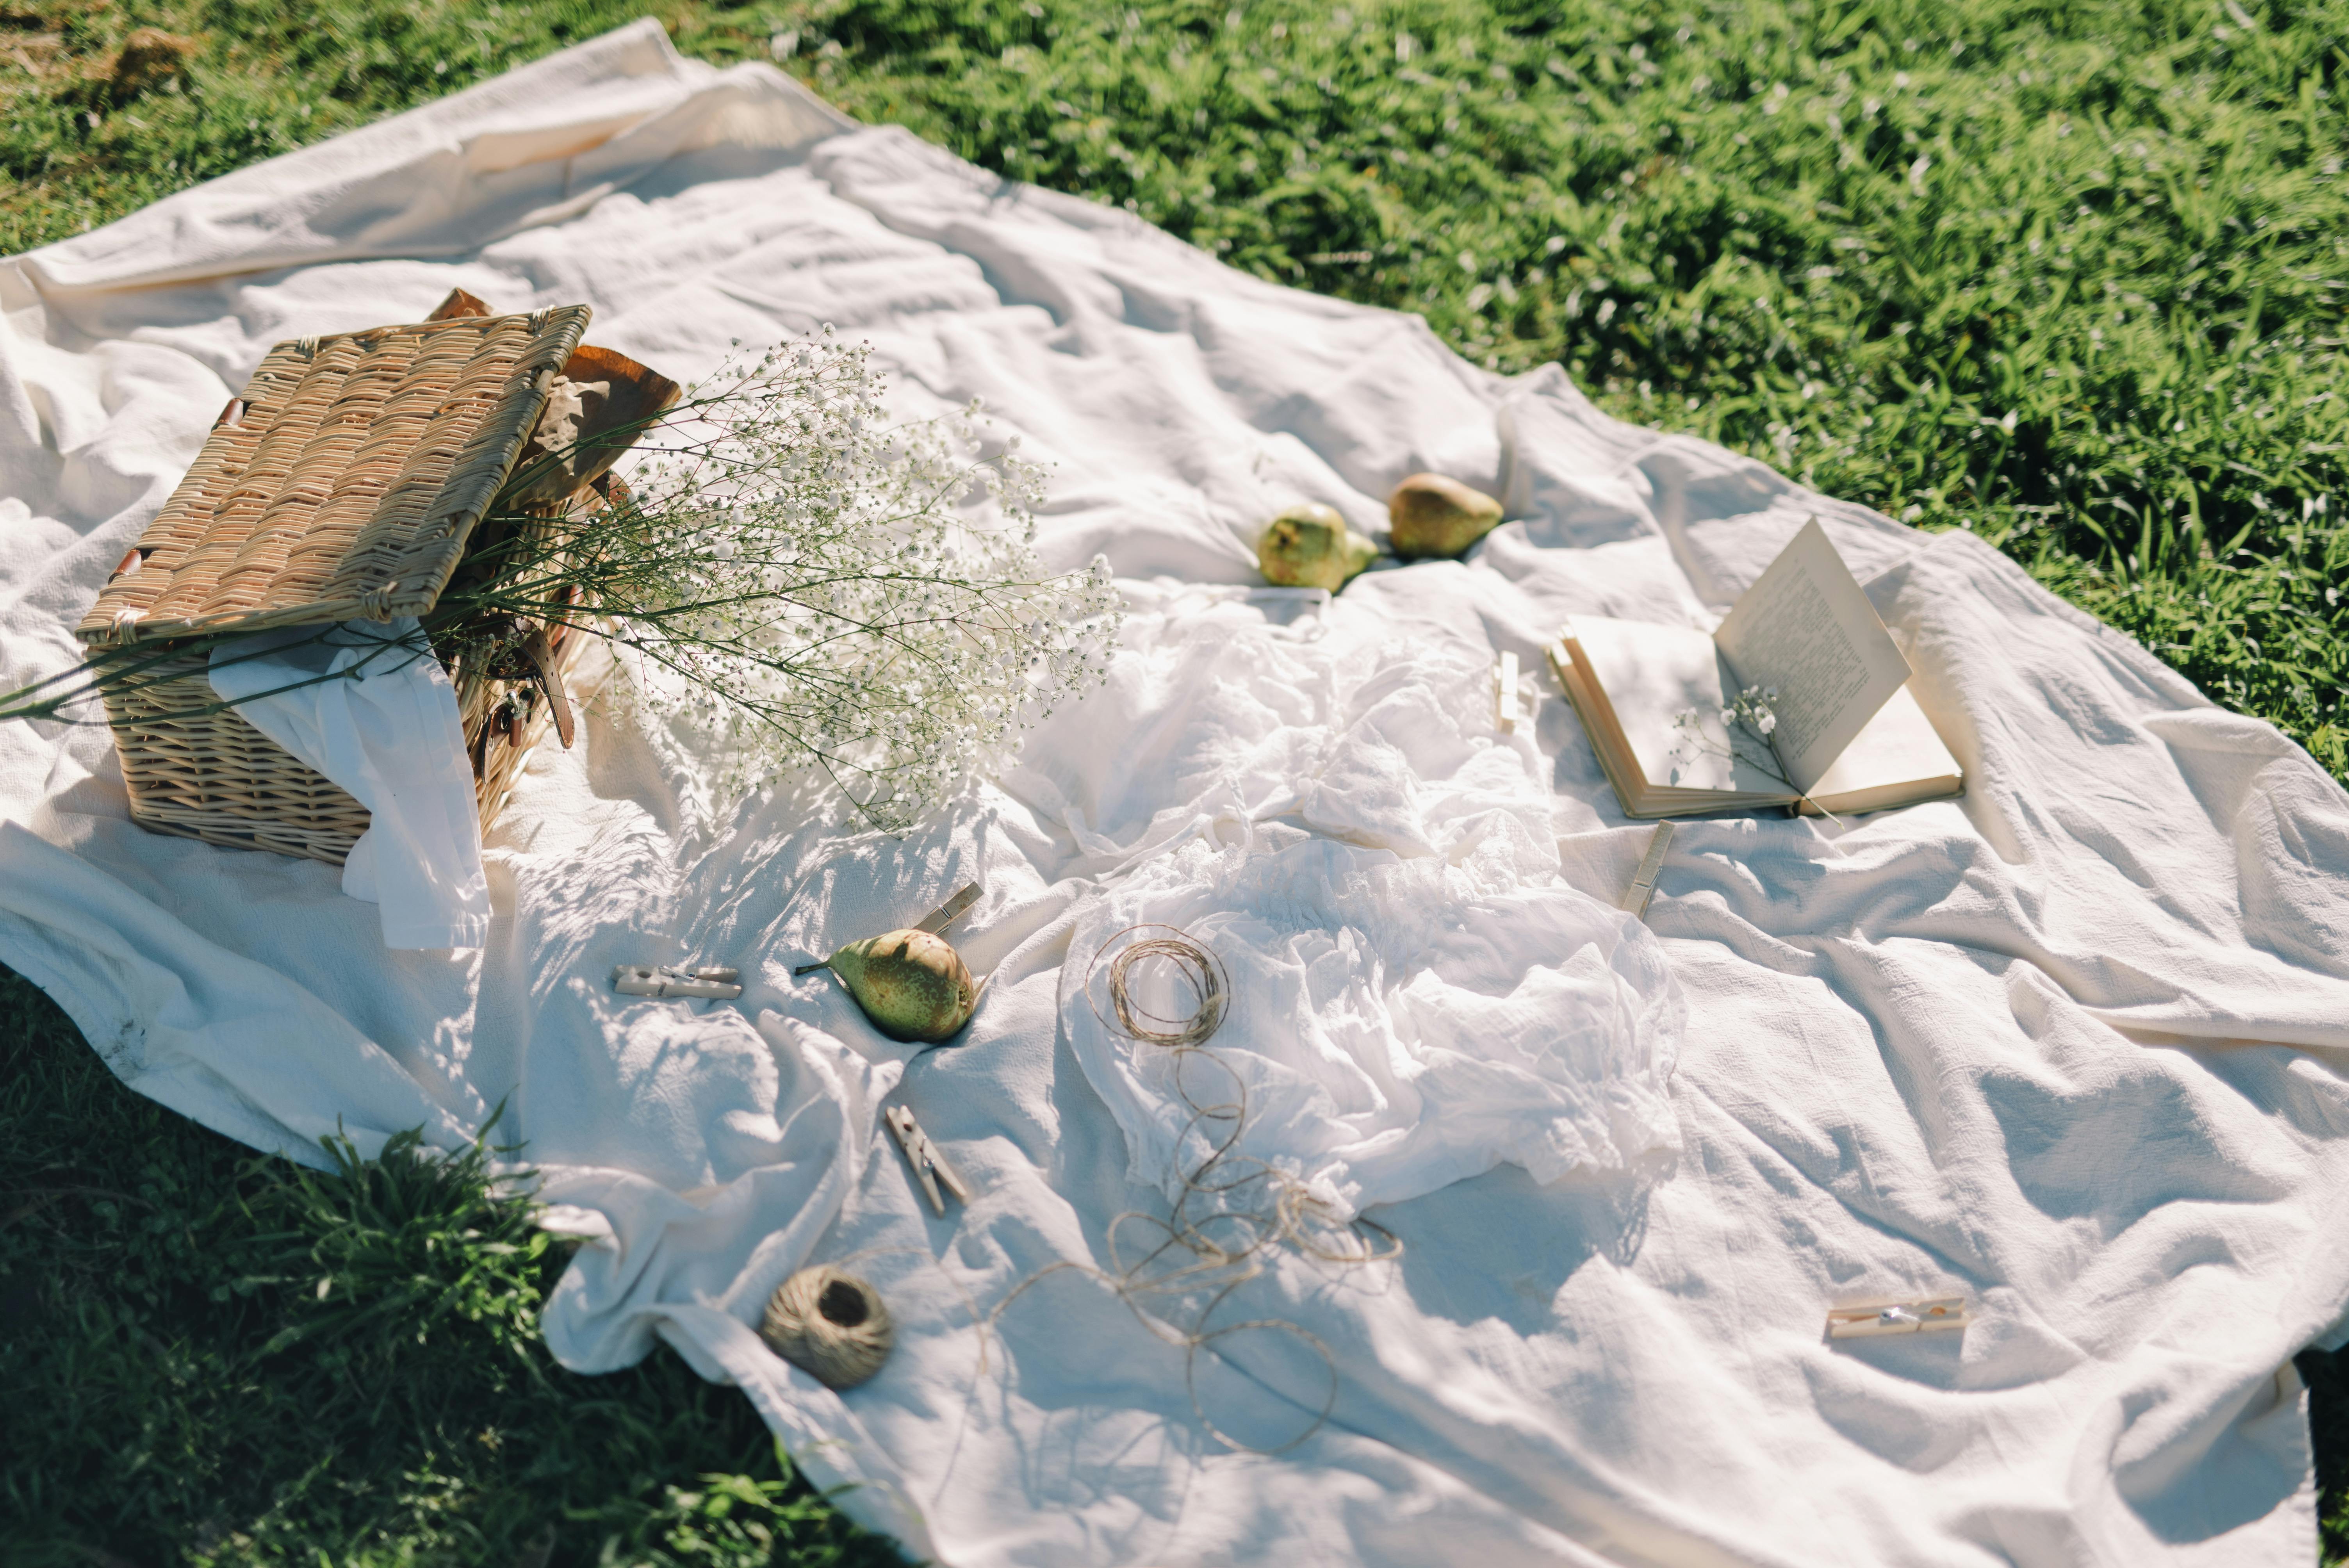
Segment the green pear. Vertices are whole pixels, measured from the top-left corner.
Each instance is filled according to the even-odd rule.
[[[1333,593],[1369,566],[1379,552],[1371,541],[1350,531],[1338,511],[1325,505],[1309,503],[1290,508],[1272,519],[1260,536],[1257,553],[1265,580],[1277,586],[1319,587]]]
[[[1501,521],[1504,509],[1496,500],[1447,477],[1432,473],[1418,473],[1402,480],[1391,495],[1389,504],[1392,545],[1396,555],[1405,559],[1459,556]]]
[[[954,947],[938,935],[915,929],[900,929],[843,945],[825,961],[877,1028],[895,1040],[934,1043],[947,1039],[964,1028],[975,1009],[977,990],[968,968]]]

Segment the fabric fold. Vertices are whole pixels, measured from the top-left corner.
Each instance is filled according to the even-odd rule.
[[[212,654],[207,676],[217,695],[259,731],[367,806],[372,820],[347,857],[342,883],[346,894],[378,904],[386,946],[407,949],[468,949],[484,944],[492,913],[481,856],[479,810],[454,689],[412,616],[386,623],[347,622],[336,626],[284,628],[222,645]]]

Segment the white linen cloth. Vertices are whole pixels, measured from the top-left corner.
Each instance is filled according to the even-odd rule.
[[[1549,1182],[1573,1172],[1615,1173],[1680,1146],[1665,1090],[1682,1007],[1659,945],[1639,922],[1566,886],[1512,885],[1483,893],[1440,858],[1403,859],[1299,832],[1293,842],[1272,823],[1261,841],[1218,851],[1193,841],[1079,910],[1062,976],[1061,1026],[1088,1079],[1126,1134],[1130,1181],[1174,1199],[1220,1153],[1286,1171],[1336,1220],[1423,1195],[1508,1161]],[[1207,1069],[1190,1069],[1162,1046],[1117,1032],[1102,954],[1118,934],[1142,924],[1180,930],[1215,953],[1232,985]],[[1191,1016],[1188,991],[1145,962],[1133,972],[1140,1003],[1163,1019]],[[1228,1106],[1240,1115],[1201,1119],[1205,1109]]]
[[[1576,1171],[1618,1173],[1680,1146],[1666,1091],[1684,1008],[1659,945],[1643,924],[1562,882],[1542,756],[1526,735],[1494,735],[1490,670],[1409,638],[1370,655],[1342,636],[1269,636],[1252,627],[1206,666],[1181,669],[1182,685],[1267,711],[1299,690],[1330,694],[1313,725],[1274,725],[1264,735],[1296,769],[1222,835],[1195,835],[1143,861],[1076,908],[1061,980],[1061,1027],[1088,1080],[1126,1135],[1130,1181],[1175,1199],[1217,1152],[1285,1171],[1335,1220],[1425,1194],[1506,1161],[1549,1182]],[[1182,930],[1214,951],[1229,988],[1206,1067],[1117,1030],[1108,981],[1119,934],[1143,925]],[[1162,966],[1144,961],[1129,976],[1133,1002],[1164,1019],[1195,1012],[1195,998]],[[1137,661],[1154,652],[1145,633],[1127,644]],[[1242,1106],[1239,1126],[1203,1109]]]
[[[414,616],[379,624],[364,622],[266,632],[216,647],[208,663],[209,683],[249,724],[368,808],[371,820],[347,857],[340,886],[348,896],[378,905],[384,943],[393,949],[479,948],[490,934],[491,903],[481,852],[480,818],[456,696],[445,671],[426,646]]]
[[[102,728],[0,727],[0,955],[55,995],[127,1082],[256,1146],[293,1152],[341,1122],[364,1146],[413,1124],[450,1146],[504,1101],[563,1228],[588,1238],[545,1316],[549,1345],[576,1367],[619,1367],[663,1337],[706,1374],[738,1381],[812,1477],[917,1553],[956,1563],[2302,1563],[2316,1552],[2307,1432],[2291,1354],[2337,1329],[2348,1295],[2349,798],[2269,726],[2229,714],[1964,534],[1928,539],[1714,448],[1604,418],[1555,369],[1508,381],[1454,358],[1417,322],[1252,281],[1108,208],[1002,183],[893,129],[852,127],[767,68],[687,65],[643,24],[409,115],[198,188],[83,238],[0,265],[0,650],[13,676],[69,660],[71,625],[198,449],[204,421],[278,337],[419,317],[454,284],[508,309],[587,300],[595,339],[690,380],[725,351],[826,320],[872,340],[911,411],[979,395],[1058,469],[1042,544],[1066,565],[1107,553],[1134,608],[1111,686],[1038,730],[1020,767],[902,842],[810,823],[772,798],[713,812],[671,736],[590,713],[578,750],[540,753],[484,851],[496,918],[476,953],[391,952],[325,866],[148,835],[131,826]],[[1680,1155],[1539,1181],[1512,1163],[1371,1212],[1407,1246],[1396,1264],[1343,1271],[1282,1255],[1227,1310],[1309,1330],[1338,1379],[1304,1340],[1267,1329],[1196,1356],[1200,1410],[1262,1456],[1220,1446],[1192,1406],[1182,1348],[1155,1340],[1099,1277],[1048,1265],[1106,1263],[1111,1218],[1164,1200],[1129,1182],[1127,1140],[1059,1025],[1078,918],[1185,856],[1323,840],[1407,867],[1437,851],[1456,755],[1405,738],[1378,757],[1412,815],[1343,820],[1359,789],[1324,763],[1357,716],[1334,679],[1258,680],[1316,621],[1330,672],[1374,670],[1389,646],[1474,669],[1511,649],[1526,667],[1569,614],[1705,622],[1816,512],[1872,595],[1970,777],[1967,796],[1848,825],[1746,817],[1684,825],[1650,915],[1688,1011],[1668,1095]],[[1303,499],[1375,529],[1387,487],[1424,468],[1501,490],[1514,516],[1470,560],[1373,572],[1330,602],[1247,587],[1260,520]],[[829,978],[789,967],[917,914],[976,875],[989,888],[956,938],[991,986],[964,1044],[916,1056],[873,1035]],[[887,1295],[899,1347],[872,1383],[835,1396],[768,1354],[750,1328],[765,1292],[809,1257],[844,1260]],[[1561,879],[1604,902],[1628,881],[1649,830],[1621,819],[1563,701],[1533,679],[1532,751]],[[1829,1342],[1829,1304],[1962,1290],[1979,1319],[1963,1336]],[[872,1122],[885,1094],[901,1095],[976,1189],[971,1206],[933,1218]],[[616,997],[610,965],[691,956],[743,967],[739,1006]]]

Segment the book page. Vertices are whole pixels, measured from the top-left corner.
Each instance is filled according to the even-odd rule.
[[[1832,797],[1946,777],[1962,777],[1962,769],[1906,685],[1870,718],[1860,734],[1813,787],[1813,795]]]
[[[1751,791],[1784,799],[1791,791],[1767,770],[1768,756],[1750,736],[1733,737],[1721,719],[1724,688],[1733,678],[1713,638],[1694,629],[1578,615],[1567,629],[1592,669],[1649,787]],[[1692,715],[1692,723],[1677,723],[1682,714]]]
[[[1811,520],[1738,601],[1713,635],[1738,686],[1775,688],[1776,750],[1795,788],[1807,793],[1889,698],[1909,679],[1910,667],[1816,519]]]

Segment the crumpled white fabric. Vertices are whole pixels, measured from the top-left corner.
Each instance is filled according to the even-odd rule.
[[[1175,1199],[1218,1153],[1286,1171],[1335,1219],[1417,1197],[1507,1161],[1550,1182],[1579,1169],[1609,1173],[1678,1150],[1678,1130],[1665,1093],[1684,1008],[1659,944],[1640,923],[1563,882],[1532,748],[1492,733],[1489,671],[1412,642],[1382,648],[1369,667],[1350,670],[1330,644],[1257,636],[1234,637],[1220,695],[1275,711],[1304,691],[1329,694],[1338,712],[1280,726],[1257,742],[1284,758],[1295,798],[1259,801],[1247,821],[1164,848],[1074,909],[1060,1005],[1062,1032],[1129,1142],[1129,1179]],[[1179,931],[1210,949],[1230,987],[1206,1069],[1117,1028],[1109,970],[1134,926]],[[1189,1016],[1195,1001],[1163,965],[1143,962],[1129,974],[1132,1000],[1162,1017]],[[1239,1126],[1202,1111],[1239,1106]],[[1136,662],[1176,663],[1163,646]]]
[[[2229,714],[1968,535],[1923,536],[1705,443],[1606,418],[1556,368],[1505,379],[1458,360],[1416,320],[1265,284],[1102,205],[1001,182],[895,128],[854,128],[768,68],[684,63],[646,23],[0,268],[0,662],[35,677],[75,657],[71,627],[200,447],[204,422],[277,338],[419,317],[456,284],[507,309],[588,301],[597,340],[690,381],[729,351],[827,320],[872,342],[910,413],[985,397],[1001,431],[1057,465],[1039,546],[1071,567],[1105,552],[1133,611],[1109,686],[1038,727],[1019,765],[904,841],[825,826],[779,797],[713,811],[686,755],[590,704],[576,750],[541,749],[484,851],[494,915],[481,950],[393,951],[326,866],[146,834],[130,824],[103,728],[0,727],[0,955],[54,995],[127,1083],[249,1143],[307,1159],[339,1123],[366,1149],[406,1126],[452,1147],[500,1106],[570,1227],[595,1235],[545,1326],[559,1357],[601,1370],[659,1340],[745,1390],[809,1476],[917,1557],[973,1565],[1230,1563],[2306,1564],[2317,1552],[2307,1428],[2291,1354],[2339,1330],[2349,1296],[2349,797],[2271,727]],[[1302,1327],[1226,1336],[1190,1365],[1091,1273],[1109,1266],[1112,1217],[1165,1201],[1130,1181],[1128,1140],[1060,1026],[1077,912],[1164,861],[1314,840],[1410,862],[1546,833],[1562,882],[1604,903],[1621,892],[1651,829],[1622,819],[1538,655],[1562,618],[1594,614],[1707,624],[1814,513],[1871,593],[1969,775],[1966,798],[1833,826],[1756,816],[1682,824],[1649,916],[1688,1012],[1667,1094],[1682,1153],[1541,1181],[1512,1162],[1370,1213],[1406,1245],[1395,1264],[1335,1272],[1279,1253],[1217,1315]],[[1252,588],[1254,530],[1287,504],[1320,500],[1376,531],[1387,487],[1429,468],[1511,497],[1511,518],[1465,561],[1380,569],[1328,596]],[[962,1044],[918,1055],[874,1037],[833,982],[791,967],[921,914],[972,879],[988,894],[953,931],[988,993]],[[809,1257],[844,1262],[881,1287],[898,1328],[889,1365],[844,1396],[779,1362],[753,1332],[763,1283]],[[1467,671],[1516,651],[1533,715],[1517,735],[1459,748],[1381,717],[1381,657],[1404,645]],[[1970,1297],[1972,1328],[1914,1340],[1827,1341],[1827,1304],[1951,1289]],[[880,1094],[905,1102],[975,1189],[972,1205],[934,1217],[869,1112]],[[615,998],[611,965],[693,958],[744,970],[740,1006]]]
[[[650,1173],[560,1170],[539,1185],[544,1227],[585,1243],[547,1303],[543,1328],[579,1369],[605,1370],[631,1366],[652,1349],[656,1334],[688,1303],[696,1314],[755,1323],[771,1294],[803,1264],[864,1175],[881,1102],[899,1082],[905,1063],[886,1055],[867,1056],[800,1020],[762,1011],[754,1026],[732,1009],[710,1009],[701,1027],[676,1028],[675,1009],[615,1001],[606,1036],[665,1050],[688,1040],[690,1049],[769,1059],[772,1113],[735,1130],[752,1133],[751,1154],[697,1202]],[[719,1377],[722,1357],[696,1353],[705,1336],[688,1333],[678,1344],[706,1377]]]
[[[392,949],[479,948],[488,938],[492,908],[481,859],[479,810],[454,690],[440,663],[424,645],[415,617],[389,621],[274,630],[220,645],[212,654],[207,675],[216,694],[258,730],[368,808],[370,822],[346,858],[341,888],[350,897],[378,905],[384,943]]]
[[[1335,1219],[1422,1196],[1507,1161],[1546,1183],[1579,1170],[1612,1173],[1680,1144],[1665,1090],[1682,1010],[1660,945],[1638,922],[1565,885],[1476,894],[1442,861],[1410,861],[1301,834],[1286,847],[1257,853],[1189,844],[1076,913],[1062,984],[1061,1023],[1090,1082],[1126,1132],[1130,1180],[1176,1199],[1219,1154],[1287,1171]],[[1187,1066],[1170,1049],[1121,1032],[1107,985],[1122,934],[1140,925],[1179,931],[1214,953],[1230,984],[1222,1026],[1205,1046],[1220,1070]],[[1191,995],[1155,965],[1143,962],[1129,971],[1133,1000],[1163,1019],[1191,1016]],[[1202,1112],[1233,1107],[1237,1125]]]

